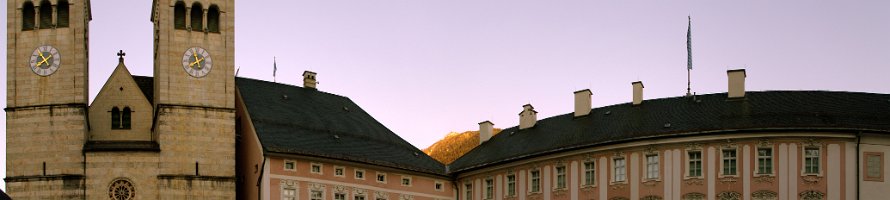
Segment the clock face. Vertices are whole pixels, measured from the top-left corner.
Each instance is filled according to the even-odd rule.
[[[52,74],[57,71],[60,66],[61,56],[60,58],[60,53],[56,48],[49,45],[45,45],[39,47],[35,49],[31,56],[29,61],[30,67],[35,74],[42,76],[48,76]]]
[[[206,76],[211,71],[212,67],[212,62],[210,53],[206,50],[200,47],[191,47],[186,50],[183,56],[182,61],[183,68],[186,73],[194,77],[200,78]]]

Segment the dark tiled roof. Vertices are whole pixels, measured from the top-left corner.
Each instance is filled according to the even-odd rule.
[[[147,99],[148,99],[149,103],[153,105],[153,77],[142,76],[138,76],[134,75],[132,77],[140,89]]]
[[[278,153],[319,157],[346,160],[439,175],[445,175],[444,165],[436,161],[392,132],[348,98],[312,89],[245,78],[236,78],[236,84],[249,114],[264,151],[268,153]]]
[[[890,94],[880,94],[845,92],[807,91],[769,91],[767,92],[747,92],[745,99],[727,99],[727,93],[703,95],[696,97],[701,101],[696,103],[685,97],[645,100],[640,106],[632,106],[628,103],[592,109],[589,116],[574,118],[572,113],[552,117],[538,121],[535,127],[521,131],[516,127],[508,128],[449,165],[450,173],[526,158],[540,156],[568,150],[653,137],[666,137],[686,135],[724,134],[735,131],[770,130],[840,130],[890,132]]]

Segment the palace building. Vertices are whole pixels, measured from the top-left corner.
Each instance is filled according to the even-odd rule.
[[[86,0],[9,0],[8,7],[6,138],[6,192],[14,199],[190,199],[429,200],[458,199],[462,200],[661,199],[809,199],[878,199],[890,185],[887,155],[890,151],[890,94],[818,91],[745,91],[746,70],[727,70],[728,92],[647,100],[643,98],[643,82],[632,82],[633,97],[629,103],[593,108],[594,92],[585,89],[574,93],[574,112],[538,120],[533,105],[524,105],[519,115],[520,123],[493,136],[493,121],[480,122],[480,145],[449,165],[439,163],[392,132],[349,98],[319,90],[316,72],[303,72],[303,87],[238,77],[234,73],[234,0],[153,0],[151,20],[154,26],[154,50],[153,77],[131,75],[122,50],[117,66],[91,103],[88,90],[90,1]]]

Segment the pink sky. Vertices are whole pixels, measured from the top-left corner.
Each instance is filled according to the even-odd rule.
[[[572,91],[592,89],[594,108],[631,101],[631,82],[640,80],[645,83],[645,99],[682,96],[686,89],[686,43],[687,15],[692,15],[693,52],[694,56],[693,91],[703,94],[726,92],[726,69],[746,68],[748,90],[822,90],[890,93],[890,1],[607,1],[585,0],[546,1],[517,0],[385,1],[304,0],[245,1],[236,2],[236,67],[241,66],[240,77],[272,80],[272,58],[278,57],[278,82],[300,85],[303,70],[319,72],[320,90],[349,97],[385,125],[418,148],[425,148],[451,131],[477,130],[479,121],[490,120],[499,128],[515,126],[523,104],[532,103],[539,112],[539,119],[572,112]],[[127,52],[126,63],[133,74],[152,76],[152,26],[149,20],[151,1],[127,1],[93,0],[90,39],[90,89],[91,101],[116,65],[119,48]],[[0,101],[6,101],[5,91]]]

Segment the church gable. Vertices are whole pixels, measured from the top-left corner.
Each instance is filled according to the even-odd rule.
[[[124,64],[120,62],[96,97],[89,109],[90,113],[90,141],[146,141],[151,140],[152,106],[136,79],[142,82],[146,82],[151,77],[136,77],[132,76]]]

